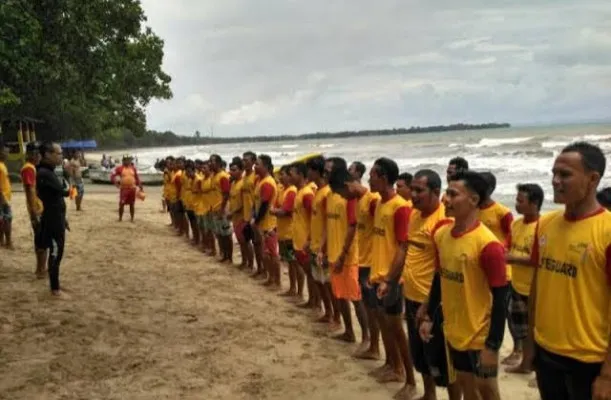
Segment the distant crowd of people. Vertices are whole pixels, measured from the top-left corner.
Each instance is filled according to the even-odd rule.
[[[187,237],[199,250],[223,263],[232,264],[234,234],[242,257],[241,267],[271,290],[281,290],[282,263],[288,265],[288,290],[281,295],[316,313],[313,323],[328,324],[330,331],[344,330],[334,337],[344,342],[357,342],[350,309],[354,309],[362,333],[356,359],[379,359],[381,336],[386,358],[384,364],[370,374],[380,382],[405,382],[404,387],[394,398],[410,399],[417,393],[414,369],[422,375],[425,399],[436,399],[436,386],[446,387],[450,399],[489,400],[501,399],[498,379],[499,363],[508,365],[506,372],[527,374],[535,370],[537,387],[543,400],[611,400],[611,235],[610,188],[597,192],[607,161],[599,147],[582,141],[565,147],[552,164],[553,201],[565,208],[541,214],[545,191],[536,183],[517,184],[515,208],[520,217],[515,220],[509,208],[493,199],[497,179],[492,173],[471,171],[466,159],[457,157],[448,162],[445,192],[439,175],[430,169],[401,173],[395,161],[379,157],[368,172],[368,187],[363,182],[367,172],[362,162],[347,163],[344,158],[318,156],[274,170],[271,156],[246,152],[227,163],[215,153],[207,161],[169,157],[156,165],[164,171],[163,206],[177,235]],[[498,360],[507,321],[514,344],[510,356]]]

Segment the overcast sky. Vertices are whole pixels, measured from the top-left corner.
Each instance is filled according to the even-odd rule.
[[[470,122],[506,122],[521,124],[596,120],[608,118],[611,107],[611,0],[422,0],[325,0],[176,0],[170,1],[142,0],[148,23],[165,41],[164,70],[172,76],[173,100],[153,103],[148,107],[148,124],[151,129],[168,130],[190,135],[197,129],[206,134],[213,124],[215,136],[233,136],[298,133]]]

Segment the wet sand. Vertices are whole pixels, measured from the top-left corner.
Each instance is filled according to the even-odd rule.
[[[88,185],[82,213],[75,213],[73,202],[69,203],[69,220],[73,231],[68,233],[65,256],[61,272],[62,285],[69,290],[70,300],[50,299],[47,280],[35,280],[33,245],[22,193],[15,193],[13,202],[15,251],[0,250],[0,310],[0,399],[328,399],[391,399],[401,384],[379,384],[366,373],[382,363],[355,361],[350,356],[356,346],[335,342],[324,328],[310,323],[311,315],[265,289],[235,267],[219,264],[191,248],[184,239],[176,238],[167,226],[167,215],[160,213],[159,188],[148,188],[146,201],[137,203],[136,223],[117,223],[117,192],[113,186]],[[504,399],[539,399],[536,391],[527,387],[528,378],[501,373],[500,384]],[[511,342],[508,335],[502,355],[507,355]],[[439,389],[439,399],[446,399],[445,393]]]

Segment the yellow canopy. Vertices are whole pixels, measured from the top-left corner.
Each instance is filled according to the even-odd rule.
[[[292,161],[292,162],[283,165],[287,165],[300,162],[306,162],[311,159],[315,157],[322,156],[322,153],[310,153]],[[279,172],[282,166],[278,166],[274,168],[274,175],[277,180]]]

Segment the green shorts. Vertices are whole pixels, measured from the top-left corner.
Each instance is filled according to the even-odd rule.
[[[279,243],[279,251],[281,259],[282,260],[286,262],[291,262],[296,261],[295,253],[294,250],[292,240],[288,239],[290,240],[280,240]]]
[[[214,228],[214,232],[216,235],[225,237],[227,236],[231,236],[233,232],[232,231],[231,223],[227,217],[223,216],[220,217],[215,215],[213,218]]]

